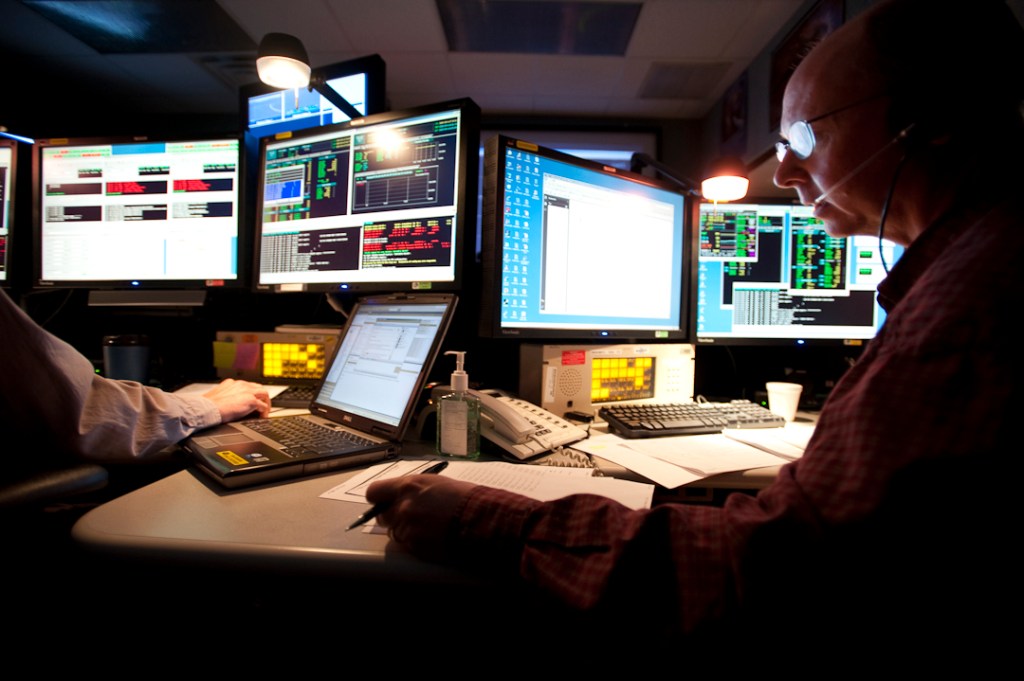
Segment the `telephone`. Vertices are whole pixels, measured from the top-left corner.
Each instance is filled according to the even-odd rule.
[[[467,391],[479,398],[481,407],[480,428],[483,437],[495,443],[514,457],[523,460],[584,439],[589,435],[586,430],[550,412],[523,400],[492,390],[471,390]]]

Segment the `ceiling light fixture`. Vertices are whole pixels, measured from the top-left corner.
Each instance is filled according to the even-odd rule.
[[[732,156],[724,156],[715,160],[709,167],[701,186],[701,192],[706,199],[716,202],[727,202],[741,199],[746,196],[749,186],[749,180],[746,166],[739,157]]]
[[[308,55],[301,41],[296,37],[283,33],[267,33],[259,44],[257,58],[257,71],[261,81],[273,87],[282,88],[299,88],[309,86],[311,73]]]
[[[694,181],[680,175],[673,169],[643,152],[635,152],[631,159],[631,171],[640,172],[645,166],[649,166],[665,177],[681,187],[684,191],[692,196],[714,202],[725,202],[737,200],[745,197],[749,186],[746,167],[738,157],[721,157],[711,164],[698,192]]]
[[[302,42],[297,37],[283,33],[267,33],[260,42],[257,54],[257,71],[261,81],[272,87],[284,89],[307,88],[311,91],[315,90],[351,119],[361,118],[362,114],[348,101],[326,83],[322,75],[310,67],[308,54]]]

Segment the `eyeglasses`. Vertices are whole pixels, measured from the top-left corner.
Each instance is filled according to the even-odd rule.
[[[788,151],[792,151],[800,160],[806,160],[812,154],[816,143],[816,139],[811,124],[844,111],[878,99],[887,95],[887,93],[881,93],[862,99],[809,119],[802,120],[792,123],[787,136],[787,140],[776,142],[775,147],[778,160],[783,161]]]

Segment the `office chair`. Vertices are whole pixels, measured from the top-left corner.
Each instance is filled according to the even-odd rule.
[[[109,477],[107,470],[98,464],[82,463],[60,468],[33,472],[11,481],[0,482],[0,511],[17,510],[30,510],[34,508],[42,508],[48,504],[66,501],[77,496],[102,489],[107,485]]]
[[[0,481],[0,539],[4,546],[4,578],[0,582],[0,592],[5,616],[11,616],[28,630],[60,625],[64,613],[81,612],[104,605],[99,595],[104,592],[89,575],[89,563],[80,554],[71,537],[71,527],[84,511],[92,507],[91,493],[107,488],[109,475],[105,467],[92,463],[69,462],[62,466],[30,471]]]

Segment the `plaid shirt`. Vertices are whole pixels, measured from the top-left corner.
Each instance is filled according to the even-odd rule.
[[[933,225],[909,248],[879,289],[879,301],[889,312],[885,327],[831,393],[803,459],[783,467],[775,482],[757,495],[732,494],[721,507],[667,504],[636,512],[601,497],[582,495],[544,503],[481,486],[469,497],[451,538],[453,554],[467,564],[513,575],[578,610],[613,613],[619,621],[641,622],[645,632],[662,632],[669,637],[745,627],[752,636],[820,631],[822,638],[856,634],[858,623],[890,627],[896,637],[904,625],[917,629],[932,616],[937,629],[981,602],[979,585],[998,578],[992,566],[1019,564],[1008,557],[1006,521],[1019,514],[996,488],[1016,457],[1014,390],[1021,384],[1023,361],[1018,357],[1015,311],[1023,309],[1020,259],[1024,253],[1024,202],[1016,198],[991,211],[959,210]],[[954,492],[979,477],[993,494],[961,502]]]

